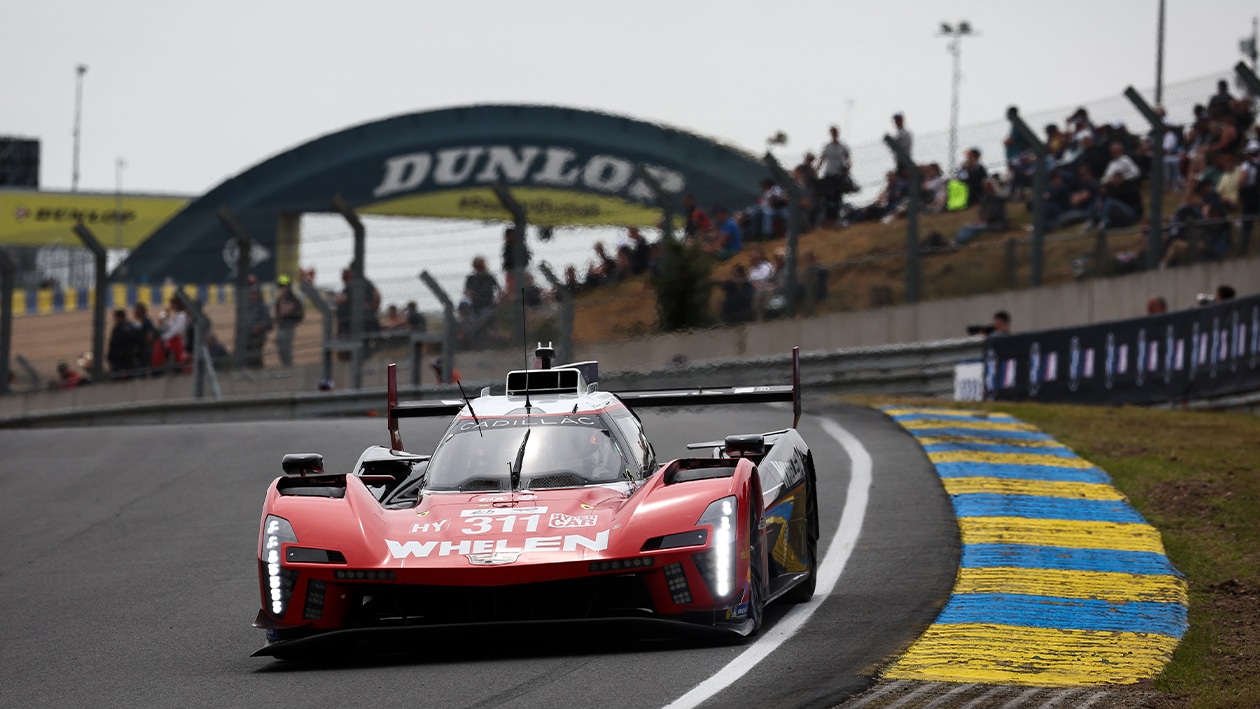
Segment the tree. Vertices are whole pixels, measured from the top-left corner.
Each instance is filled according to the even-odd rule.
[[[667,332],[690,329],[709,325],[710,276],[712,265],[710,257],[694,242],[684,242],[665,237],[662,244],[662,264],[660,276],[655,279],[653,284],[656,292],[660,331]]]

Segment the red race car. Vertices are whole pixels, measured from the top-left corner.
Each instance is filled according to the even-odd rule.
[[[652,406],[689,406],[793,401],[794,427],[800,415],[799,353],[793,351],[793,385],[612,393],[600,391],[595,362],[550,367],[551,349],[538,348],[539,368],[508,373],[505,395],[483,394],[471,400],[398,404],[394,366],[388,368],[390,446],[369,446],[351,472],[326,472],[319,454],[284,455],[283,474],[268,489],[261,521],[258,560],[262,607],[253,625],[266,631],[268,644],[253,654],[298,659],[368,641],[376,648],[437,626],[457,632],[471,625],[568,621],[643,622],[747,636],[759,629],[765,604],[778,599],[801,603],[813,597],[817,567],[818,518],[814,466],[809,448],[794,428],[690,445],[710,456],[658,462],[634,409]],[[397,426],[399,417],[454,415],[432,455],[405,452]]]

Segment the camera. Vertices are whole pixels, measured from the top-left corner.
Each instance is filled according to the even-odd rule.
[[[1196,301],[1199,306],[1205,306],[1210,305],[1215,302],[1216,299],[1214,294],[1210,293],[1198,293],[1196,296]]]
[[[991,324],[970,324],[966,326],[966,333],[971,336],[980,335],[989,336],[995,331],[995,327]]]

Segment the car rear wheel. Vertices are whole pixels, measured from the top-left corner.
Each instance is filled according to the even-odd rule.
[[[790,603],[804,603],[811,600],[816,590],[819,561],[817,549],[819,536],[819,519],[816,488],[816,478],[812,456],[807,461],[806,492],[806,552],[809,562],[809,577],[789,590],[783,597]]]
[[[761,626],[764,616],[767,578],[766,574],[767,562],[767,550],[765,540],[765,531],[761,522],[759,512],[755,511],[750,520],[750,544],[749,549],[750,569],[749,618],[754,622],[750,634],[755,633]]]

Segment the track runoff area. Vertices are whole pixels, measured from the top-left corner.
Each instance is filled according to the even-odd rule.
[[[1032,426],[1007,415],[945,409],[888,408],[884,411],[908,431],[926,451],[952,501],[962,537],[961,563],[953,593],[933,625],[882,673],[883,683],[844,707],[943,706],[996,702],[1035,706],[1095,704],[1107,695],[1082,689],[1131,684],[1158,674],[1187,630],[1187,590],[1185,579],[1166,558],[1159,533],[1132,508],[1104,472]]]

